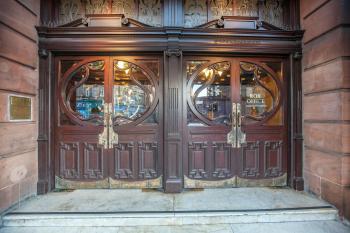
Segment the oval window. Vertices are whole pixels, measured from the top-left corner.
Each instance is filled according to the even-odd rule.
[[[98,61],[93,61],[79,67],[74,71],[70,74],[65,86],[64,96],[65,102],[70,113],[72,113],[75,117],[84,122],[87,122],[99,125],[103,123],[103,119],[104,91],[104,69],[105,63],[102,59]]]
[[[230,68],[231,66],[229,62],[220,62],[211,65],[203,70],[197,75],[193,81],[190,92],[193,105],[198,112],[208,120],[214,123],[219,124],[229,124],[230,120],[231,106],[231,94],[230,81],[231,77],[230,72]]]
[[[278,86],[275,79],[264,69],[256,64],[247,62],[240,62],[240,85],[242,109],[242,115],[244,118],[245,123],[253,123],[267,118],[276,108],[279,102],[279,91]]]
[[[155,99],[155,86],[152,80],[146,72],[140,67],[132,63],[125,61],[119,60],[115,60],[113,63],[113,106],[113,119],[114,125],[122,125],[130,123],[135,121],[145,115],[148,111],[152,105]]]

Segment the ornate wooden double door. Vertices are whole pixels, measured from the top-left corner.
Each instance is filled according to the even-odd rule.
[[[260,186],[286,186],[287,174],[287,154],[288,146],[287,139],[288,135],[287,120],[287,96],[283,71],[284,65],[282,61],[277,59],[223,58],[194,57],[185,59],[186,75],[184,82],[184,88],[186,92],[185,115],[184,132],[186,146],[184,146],[184,187],[189,188],[222,187]]]
[[[162,87],[163,83],[162,74],[162,58],[152,57],[57,57],[56,62],[57,72],[55,100],[56,111],[55,148],[55,187],[63,189],[88,188],[162,188],[163,160],[163,148]]]
[[[68,57],[56,57],[55,105],[55,164],[56,188],[163,188],[163,175],[169,167],[163,167],[164,156],[178,156],[164,153],[164,128],[170,123],[164,117],[164,100],[171,98],[164,95],[163,60],[162,56],[120,57]],[[213,57],[183,57],[183,76],[181,81],[183,100],[179,105],[182,110],[182,159],[183,183],[185,188],[256,186],[286,186],[287,175],[288,143],[288,125],[287,98],[284,61],[280,59]]]

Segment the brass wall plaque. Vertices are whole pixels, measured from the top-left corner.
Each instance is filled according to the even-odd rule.
[[[9,117],[11,121],[20,121],[22,120],[27,121],[32,119],[32,99],[29,97],[10,95],[9,98]]]

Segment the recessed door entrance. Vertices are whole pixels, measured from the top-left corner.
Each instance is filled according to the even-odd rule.
[[[185,68],[184,87],[186,91],[186,101],[184,105],[187,120],[184,125],[185,139],[186,143],[184,147],[184,188],[259,186],[283,186],[287,184],[287,122],[285,82],[283,75],[283,61],[272,59],[226,58],[209,58],[197,57],[185,59]]]
[[[163,176],[172,165],[163,167],[164,140],[164,129],[172,120],[164,118],[164,99],[172,99],[163,95],[163,72],[162,57],[150,56],[151,57],[57,57],[56,99],[55,156],[55,187],[64,189],[79,188],[163,188]],[[181,133],[184,142],[182,146],[183,183],[185,188],[260,186],[287,186],[288,148],[288,132],[286,80],[284,69],[285,63],[282,59],[185,57],[184,64],[182,119],[183,125]],[[171,159],[174,155],[170,153],[164,155]]]
[[[55,159],[55,187],[67,189],[77,188],[162,188],[163,160],[163,133],[162,110],[162,87],[163,83],[161,59],[156,57],[57,57],[56,62],[58,74],[56,81],[56,100]]]

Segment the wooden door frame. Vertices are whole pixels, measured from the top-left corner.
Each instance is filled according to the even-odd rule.
[[[182,62],[184,54],[194,55],[198,54],[222,56],[228,55],[247,56],[282,56],[289,60],[289,64],[284,68],[289,77],[290,84],[288,114],[290,146],[289,151],[289,171],[288,185],[298,190],[303,190],[302,157],[303,149],[301,91],[301,45],[303,31],[215,29],[207,28],[195,29],[166,27],[156,28],[130,27],[112,28],[50,27],[42,26],[37,28],[39,39],[39,122],[38,145],[38,194],[44,194],[54,189],[54,180],[53,137],[54,133],[52,113],[53,107],[53,81],[55,74],[54,57],[61,55],[142,55],[163,54],[164,97],[164,119],[169,122],[168,126],[165,122],[164,137],[164,183],[166,192],[180,192],[183,188],[182,151],[182,131],[181,126],[183,122],[183,109],[180,105],[183,101],[182,72],[183,67]]]

